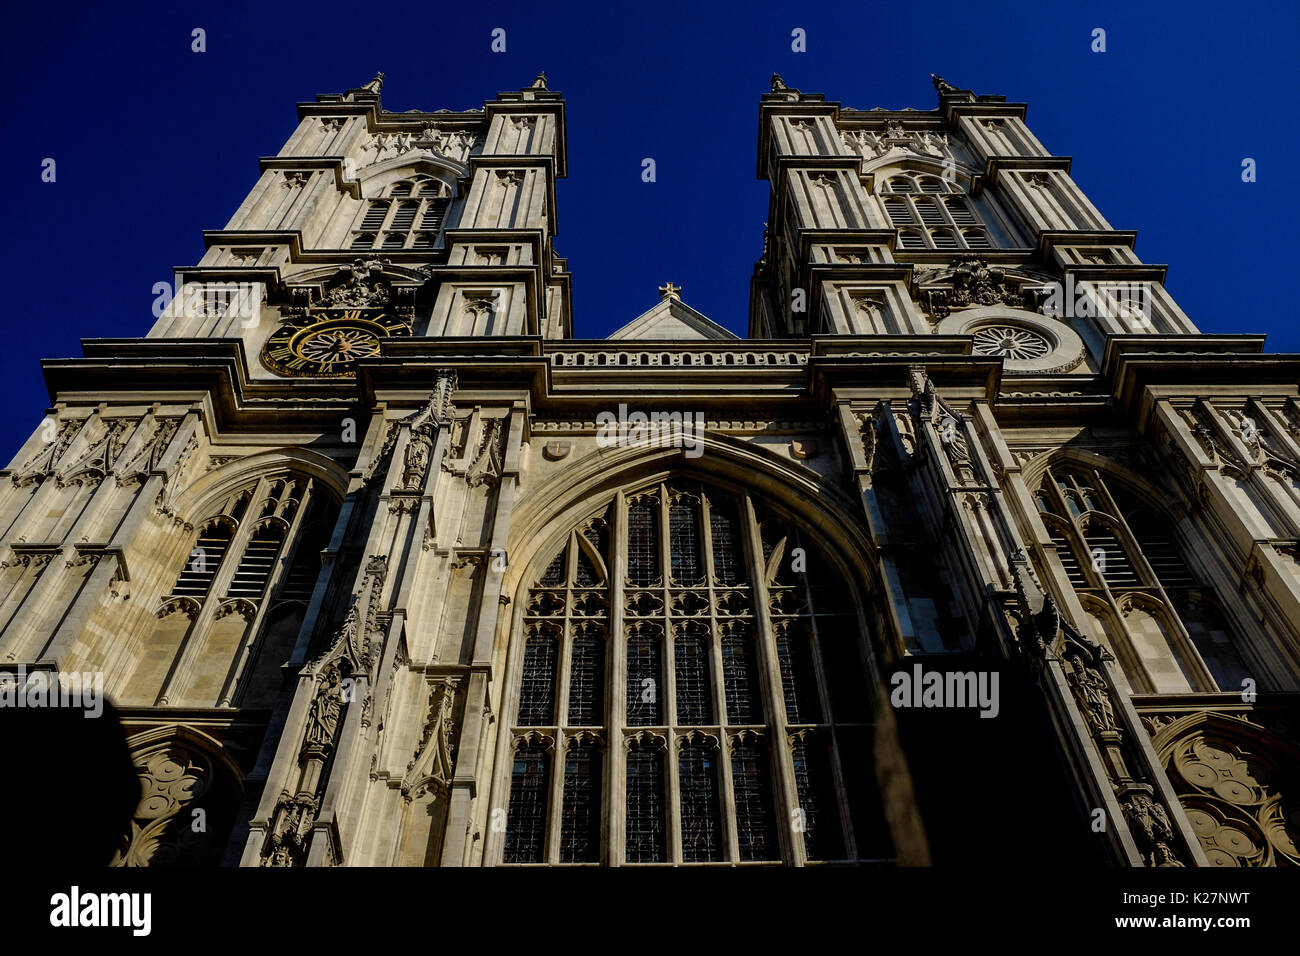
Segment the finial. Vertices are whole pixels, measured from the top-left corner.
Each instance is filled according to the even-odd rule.
[[[675,285],[670,281],[664,285],[660,286],[658,290],[661,295],[661,299],[673,298],[678,299],[680,298],[679,294],[681,290],[680,286]]]
[[[544,71],[541,70],[531,86],[532,89],[536,89],[547,90],[546,76]]]
[[[380,70],[373,79],[361,87],[362,90],[378,94],[381,91],[385,74]]]
[[[787,91],[789,88],[784,82],[780,74],[773,72],[771,80],[771,92],[778,92]]]

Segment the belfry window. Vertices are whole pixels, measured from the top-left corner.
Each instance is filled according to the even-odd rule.
[[[879,190],[885,210],[893,226],[900,229],[900,247],[907,249],[936,249],[947,250],[992,248],[989,232],[958,183],[930,175],[916,176],[900,173],[885,180]]]
[[[349,248],[355,250],[385,249],[392,250],[429,248],[434,246],[441,231],[450,201],[446,185],[431,176],[420,176],[388,185],[384,197],[368,200],[352,231]]]
[[[873,772],[851,765],[868,757],[872,709],[860,612],[839,572],[787,522],[740,493],[674,480],[620,495],[542,558],[525,600],[512,661],[504,740],[512,749],[498,780],[508,812],[499,860],[506,863],[747,864],[887,861],[893,854],[882,825]]]
[[[1066,574],[1086,613],[1093,636],[1113,652],[1132,693],[1178,693],[1240,690],[1247,671],[1213,590],[1203,586],[1185,561],[1168,520],[1121,485],[1098,470],[1053,466],[1044,474],[1035,495],[1042,518]]]
[[[209,706],[268,706],[280,690],[280,672],[317,582],[321,565],[320,551],[328,544],[338,507],[308,479],[286,473],[276,477],[264,477],[229,492],[197,523],[198,530],[170,587],[161,594],[152,635],[133,665],[121,697],[133,703]],[[195,673],[171,666],[187,646],[198,646],[227,663]]]

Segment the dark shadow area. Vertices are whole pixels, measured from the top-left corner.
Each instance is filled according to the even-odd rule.
[[[106,867],[129,833],[132,817],[140,798],[140,782],[126,746],[126,737],[115,708],[105,699],[101,715],[88,718],[83,710],[72,707],[17,708],[10,706],[0,707],[0,763],[6,774],[0,789],[0,818],[3,822],[7,857],[38,868]]]
[[[886,694],[895,689],[888,679],[898,670],[910,674],[918,663],[925,673],[975,672],[998,673],[997,717],[981,718],[979,707],[907,707],[894,709],[899,735],[911,773],[917,806],[926,829],[933,866],[1014,867],[1019,873],[1027,863],[1092,867],[1104,864],[1102,836],[1092,833],[1089,818],[1076,800],[1040,691],[1016,669],[984,657],[910,657],[886,675]]]

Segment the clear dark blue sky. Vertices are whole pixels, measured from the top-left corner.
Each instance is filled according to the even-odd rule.
[[[749,3],[485,4],[224,2],[132,4],[128,14],[103,4],[9,3],[3,14],[7,145],[0,160],[10,189],[3,243],[9,278],[0,320],[6,334],[0,365],[7,412],[0,421],[0,457],[6,458],[37,424],[48,402],[38,359],[79,355],[81,337],[143,336],[152,323],[153,285],[202,255],[201,229],[222,227],[257,178],[257,157],[275,153],[296,126],[294,103],[359,85],[384,69],[384,106],[392,111],[476,108],[498,91],[527,85],[541,68],[568,102],[569,177],[560,183],[557,248],[572,266],[577,336],[602,337],[657,301],[656,287],[669,278],[684,287],[684,300],[743,335],[749,276],[760,250],[768,187],[754,178],[758,99],[777,70],[789,84],[859,109],[935,106],[930,71],[962,87],[1029,103],[1028,122],[1051,152],[1074,156],[1074,177],[1116,228],[1138,230],[1137,251],[1145,262],[1169,264],[1168,288],[1205,332],[1266,332],[1273,351],[1300,351],[1291,303],[1296,263],[1297,51],[1300,19],[1295,2],[1251,3]],[[1241,182],[1242,158],[1258,160],[1258,182]],[[1107,53],[1090,52],[1091,30],[1107,30]],[[639,179],[644,156],[657,160],[658,182]],[[507,30],[507,53],[490,52],[490,32]],[[791,52],[791,30],[807,30],[807,53]],[[207,53],[190,52],[194,27],[206,29]],[[41,182],[41,161],[57,161],[57,182]]]

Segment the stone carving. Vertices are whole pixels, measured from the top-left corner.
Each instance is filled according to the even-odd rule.
[[[368,559],[359,587],[353,594],[347,614],[324,652],[311,667],[321,675],[333,661],[345,661],[349,673],[368,673],[375,654],[375,644],[382,631],[377,619],[382,611],[382,591],[388,568],[388,556],[379,554]]]
[[[193,454],[199,446],[198,434],[192,434],[179,454],[169,476],[155,499],[155,511],[161,516],[169,518],[177,525],[190,530],[190,526],[176,513],[175,502],[184,484],[184,476],[186,468]]]
[[[1205,402],[1198,400],[1192,408],[1179,409],[1180,413],[1191,428],[1192,433],[1199,443],[1212,464],[1224,474],[1240,480],[1249,480],[1250,466],[1231,447],[1228,442],[1220,440],[1214,421]]]
[[[160,461],[179,429],[180,419],[174,418],[167,418],[154,421],[151,433],[128,463],[120,469],[117,478],[117,484],[122,485],[141,481],[152,472],[158,469]]]
[[[310,704],[304,740],[306,746],[328,747],[333,743],[343,702],[341,678],[339,668],[332,664],[322,677],[316,694]],[[349,623],[354,631],[356,626],[356,617],[350,614],[345,629]]]
[[[500,479],[503,468],[503,453],[502,446],[504,418],[488,418],[483,420],[482,431],[479,448],[475,458],[465,473],[465,480],[472,487],[481,484],[495,485]]]
[[[1187,817],[1210,863],[1217,866],[1300,866],[1300,817],[1295,796],[1300,785],[1300,752],[1294,741],[1294,729],[1284,720],[1266,726],[1253,719],[1257,714],[1198,711],[1188,713],[1145,715],[1155,745],[1186,811]]]
[[[473,131],[444,126],[434,121],[427,121],[417,130],[391,130],[378,132],[362,147],[361,156],[363,166],[398,157],[412,151],[421,150],[435,153],[458,164],[466,163],[472,151],[482,143],[482,137]]]
[[[384,277],[384,271],[392,266],[388,260],[373,258],[366,259],[357,258],[349,265],[341,266],[335,278],[329,281],[321,296],[321,305],[333,307],[350,306],[368,308],[389,306],[393,300],[392,286]]]
[[[433,681],[428,700],[427,714],[420,741],[403,777],[401,791],[405,800],[412,801],[433,788],[440,796],[449,789],[454,771],[453,715],[458,682],[454,677],[441,677]]]
[[[52,440],[45,443],[30,459],[11,474],[11,479],[15,485],[21,487],[42,482],[53,473],[56,466],[84,424],[83,420],[69,419],[60,422]]]
[[[306,669],[315,675],[299,752],[298,779],[293,791],[283,790],[274,811],[261,857],[261,866],[297,866],[305,863],[329,765],[336,750],[336,739],[355,686],[344,683],[371,677],[378,650],[377,646],[382,635],[382,591],[388,568],[388,556],[370,556],[343,622],[325,652]],[[337,863],[337,847],[326,846],[326,853]],[[363,718],[372,699],[368,693],[362,704]]]
[[[875,467],[875,462],[878,443],[878,430],[879,424],[874,412],[865,412],[858,416],[859,429],[865,466],[865,472],[869,481]]]
[[[1261,409],[1256,415],[1250,415],[1246,409],[1224,408],[1222,413],[1236,436],[1240,439],[1254,463],[1262,466],[1267,473],[1276,478],[1285,479],[1300,479],[1300,466],[1281,442],[1276,440],[1265,425],[1268,420],[1267,413]]]
[[[949,269],[951,289],[937,288],[923,290],[922,300],[931,316],[936,320],[945,318],[955,309],[983,306],[1002,305],[1018,309],[1033,309],[1036,305],[1023,293],[1009,284],[1007,273],[990,265],[979,257],[966,257],[953,261]]]
[[[1144,862],[1147,866],[1162,867],[1182,867],[1171,846],[1174,839],[1174,832],[1164,808],[1143,790],[1135,790],[1127,796],[1122,805],[1126,819],[1143,855]]]
[[[388,427],[379,450],[369,462],[362,475],[363,481],[369,483],[382,474],[403,427],[409,428],[410,438],[404,457],[402,473],[393,491],[418,491],[422,486],[432,448],[438,431],[451,422],[454,412],[451,397],[457,385],[457,372],[450,369],[439,369],[435,374],[435,385],[424,406],[394,425]]]
[[[1107,777],[1146,866],[1170,867],[1183,866],[1166,808],[1154,798],[1155,788],[1141,769],[1141,761],[1133,751],[1131,732],[1115,703],[1115,691],[1106,669],[1106,662],[1112,660],[1108,651],[1065,619],[1032,570],[1027,553],[1021,548],[1010,561],[1017,598],[1018,636],[1020,645],[1043,665],[1058,662],[1075,705],[1101,758]]]
[[[266,851],[260,865],[271,867],[288,867],[304,864],[308,838],[314,824],[318,807],[315,797],[307,792],[292,795],[286,791],[282,791],[272,815],[272,825]]]
[[[112,471],[127,443],[133,427],[132,421],[124,418],[101,420],[103,430],[82,454],[70,464],[62,468],[56,476],[56,481],[60,487],[75,484],[95,486]]]
[[[945,81],[943,77],[933,73],[931,74],[932,82],[937,92],[942,96],[947,94],[960,92],[956,87]]]
[[[141,798],[122,844],[109,865],[117,867],[212,865],[221,848],[209,842],[209,833],[221,833],[221,820],[208,820],[206,829],[195,830],[187,813],[202,806],[218,779],[209,758],[173,737],[147,747],[132,755],[141,784]],[[229,809],[203,807],[205,813]],[[152,731],[148,736],[155,736],[160,732]]]
[[[851,152],[859,154],[865,161],[881,157],[893,151],[903,152],[908,151],[921,155],[951,161],[953,157],[947,134],[924,130],[908,130],[898,120],[889,120],[881,130],[862,128],[842,130],[840,134],[841,142]]]

